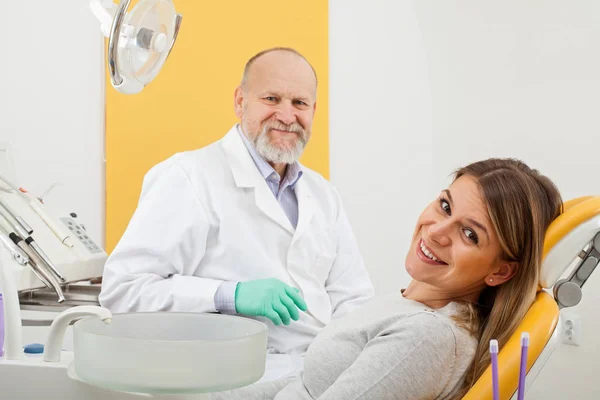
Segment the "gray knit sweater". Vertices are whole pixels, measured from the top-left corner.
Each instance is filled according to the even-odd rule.
[[[451,316],[457,313],[457,306],[454,302],[443,308],[435,310],[417,302],[406,299],[399,292],[376,298],[360,309],[338,320],[333,321],[315,338],[306,355],[303,374],[298,376],[212,395],[211,399],[229,399],[323,400],[388,399],[445,399],[452,395],[463,381],[464,375],[474,356],[477,342],[467,331],[457,326]]]

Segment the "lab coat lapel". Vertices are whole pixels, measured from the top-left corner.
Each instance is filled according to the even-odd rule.
[[[259,174],[261,181],[257,181],[255,187],[255,200],[256,204],[261,211],[274,221],[276,222],[293,235],[294,233],[294,229],[281,206],[260,174]]]
[[[244,143],[240,137],[236,126],[235,125],[222,140],[222,146],[231,169],[236,185],[241,188],[254,188],[255,202],[257,206],[263,213],[290,233],[294,235],[294,229],[277,200],[271,191],[251,157]]]
[[[315,203],[310,189],[306,181],[300,178],[296,185],[295,190],[298,202],[299,210],[299,215],[298,224],[294,236],[294,242],[298,240],[302,235],[306,233],[308,229],[315,210]]]
[[[231,170],[236,186],[242,188],[249,188],[255,186],[255,182],[254,173],[259,173],[237,130],[237,126],[234,126],[221,141],[221,145],[225,154],[226,158]]]

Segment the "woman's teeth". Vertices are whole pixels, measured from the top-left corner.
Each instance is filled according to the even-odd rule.
[[[440,261],[440,260],[431,254],[425,246],[423,242],[421,242],[420,247],[423,253],[429,258],[435,261],[441,262]]]

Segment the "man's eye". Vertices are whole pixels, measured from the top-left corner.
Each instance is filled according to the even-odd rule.
[[[441,199],[440,200],[440,205],[441,209],[449,215],[451,214],[451,210],[450,205],[447,200]]]
[[[268,101],[272,101],[273,102],[277,100],[277,98],[272,96],[269,96],[264,98]]]

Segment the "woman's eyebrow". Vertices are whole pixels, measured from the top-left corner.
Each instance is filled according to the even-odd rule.
[[[446,194],[451,204],[452,203],[453,203],[452,195],[451,194],[449,190],[445,189],[442,192]]]
[[[484,225],[471,218],[466,218],[468,222],[469,222],[477,227],[483,231],[486,235],[489,242],[489,235]]]

